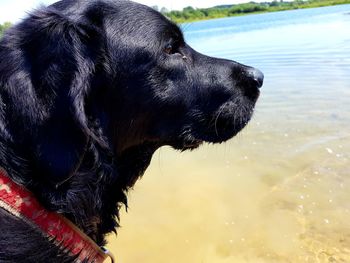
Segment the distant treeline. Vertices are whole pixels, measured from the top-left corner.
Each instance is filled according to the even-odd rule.
[[[350,0],[297,0],[284,2],[283,0],[275,1],[269,2],[260,2],[262,3],[251,2],[242,4],[228,5],[223,5],[217,6],[210,8],[194,8],[190,6],[186,7],[181,11],[170,11],[163,7],[164,8],[159,9],[158,6],[153,6],[153,8],[162,13],[172,20],[178,23],[189,22],[199,20],[204,20],[208,19],[219,18],[242,15],[256,13],[271,12],[288,10],[308,8],[317,7],[337,5],[344,4],[349,4]],[[5,22],[4,24],[0,24],[0,37],[7,28],[11,26],[11,22]]]
[[[11,23],[9,22],[5,22],[4,24],[0,24],[0,37],[1,37],[4,31],[11,26]]]
[[[210,8],[204,8],[196,9],[190,6],[185,8],[181,11],[176,11],[164,12],[165,10],[160,10],[168,17],[172,20],[179,23],[184,22],[217,18],[227,17],[247,14],[256,13],[271,12],[289,10],[296,9],[317,7],[344,4],[350,3],[350,0],[297,0],[285,2],[281,1],[266,2],[260,3],[251,2],[242,4],[217,6]]]

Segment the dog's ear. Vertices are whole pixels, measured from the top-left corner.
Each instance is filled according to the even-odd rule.
[[[20,29],[28,34],[24,38],[23,49],[24,55],[30,68],[30,75],[33,91],[36,96],[35,101],[41,108],[41,118],[34,123],[35,131],[31,145],[34,151],[33,160],[37,176],[55,186],[62,184],[76,172],[84,157],[89,140],[93,140],[102,147],[107,147],[106,141],[91,128],[89,118],[87,114],[85,102],[91,91],[96,74],[98,61],[100,57],[103,40],[101,39],[102,35],[98,28],[79,21],[73,21],[56,10],[48,8],[37,12],[32,15],[20,25]]]

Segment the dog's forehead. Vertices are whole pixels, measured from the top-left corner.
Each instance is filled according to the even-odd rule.
[[[117,37],[131,38],[135,39],[137,36],[139,41],[150,41],[167,37],[182,39],[182,33],[179,27],[157,11],[147,6],[127,0],[93,0],[89,1],[83,0],[62,0],[52,5],[53,8],[59,11],[71,20],[79,22],[82,18],[86,18],[90,19],[89,23],[98,21],[105,26],[108,35]]]
[[[113,1],[116,7],[116,11],[111,14],[113,22],[116,22],[115,26],[120,30],[128,34],[128,35],[132,34],[145,35],[146,38],[150,37],[154,37],[154,33],[158,36],[175,37],[182,37],[182,33],[179,27],[167,18],[158,12],[153,9],[149,7],[135,2],[127,1],[121,0],[123,1]]]

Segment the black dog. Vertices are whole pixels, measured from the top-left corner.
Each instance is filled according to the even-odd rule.
[[[219,143],[227,140],[237,134],[249,121],[264,78],[260,71],[233,61],[208,57],[197,52],[185,43],[182,32],[176,25],[157,12],[145,6],[124,0],[116,1],[101,0],[97,1],[62,0],[48,7],[37,10],[22,22],[7,31],[0,42],[0,165],[12,180],[30,190],[45,208],[63,215],[101,246],[105,244],[105,235],[118,227],[118,211],[122,205],[127,203],[126,193],[147,168],[154,152],[163,145],[169,145],[181,151],[198,147],[202,142]],[[21,219],[0,208],[0,262],[74,262],[74,258]]]

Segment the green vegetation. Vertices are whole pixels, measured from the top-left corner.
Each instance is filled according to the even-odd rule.
[[[187,7],[180,11],[173,11],[165,13],[165,15],[174,21],[178,23],[189,22],[199,20],[227,17],[256,13],[271,12],[288,10],[306,8],[318,7],[335,5],[344,4],[350,3],[350,0],[296,0],[288,2],[284,2],[282,1],[278,1],[259,3],[251,2],[243,4],[218,6],[210,8],[206,8],[196,9],[192,7]]]
[[[4,24],[0,24],[0,37],[1,37],[4,31],[11,26],[11,23],[9,22],[5,22]]]
[[[337,5],[344,4],[349,4],[350,0],[296,0],[285,2],[282,0],[275,0],[271,2],[254,3],[253,1],[248,3],[232,5],[223,5],[210,8],[202,8],[198,9],[190,6],[185,8],[181,11],[169,11],[165,8],[160,8],[157,6],[153,6],[154,9],[162,13],[175,22],[179,23],[218,18],[243,15],[257,13],[271,12],[298,9],[318,7]],[[0,38],[4,31],[11,26],[11,22],[6,22],[0,26]]]

